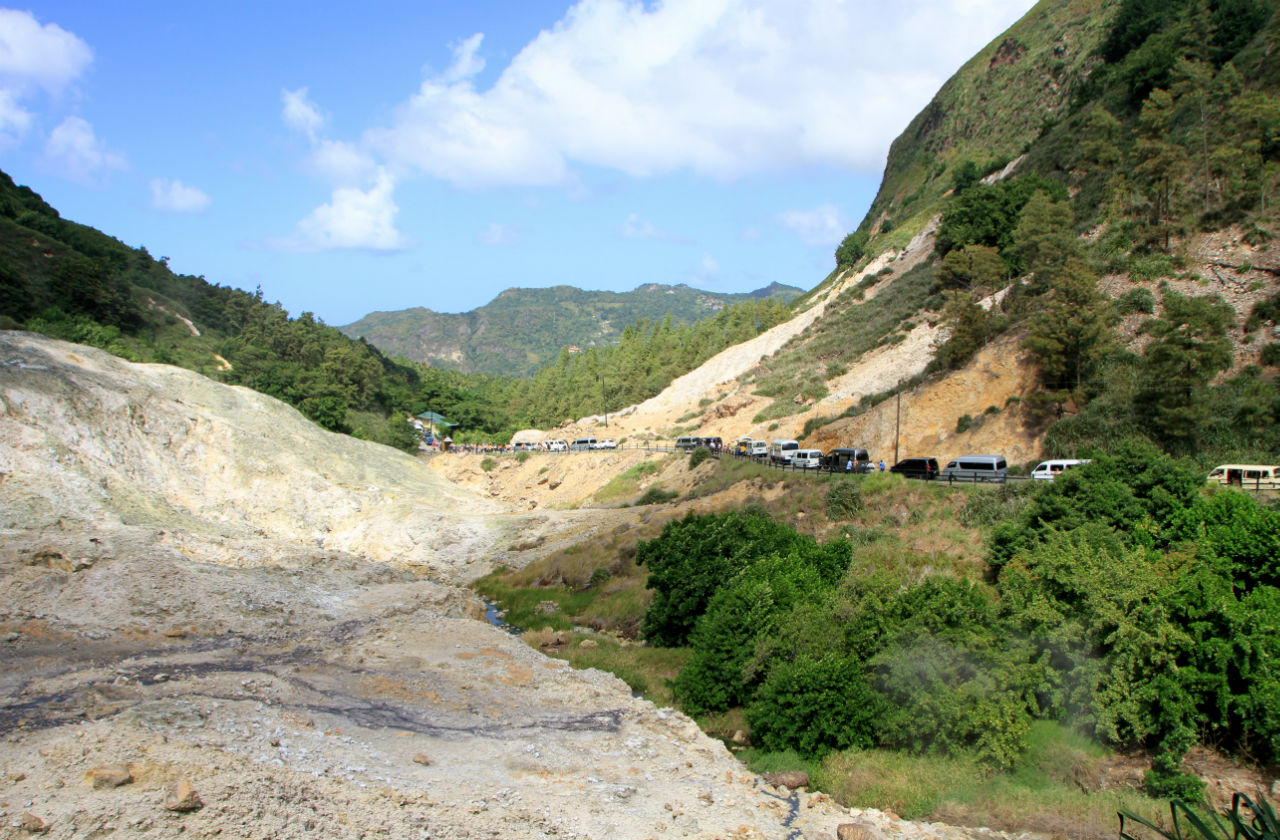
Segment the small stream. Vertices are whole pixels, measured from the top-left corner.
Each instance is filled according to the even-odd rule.
[[[518,628],[508,623],[504,619],[505,612],[501,610],[497,604],[486,599],[482,599],[485,605],[485,619],[492,625],[507,632],[512,635],[519,636],[522,631]]]

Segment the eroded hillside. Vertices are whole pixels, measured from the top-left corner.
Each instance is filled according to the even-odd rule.
[[[633,698],[624,683],[596,671],[572,671],[479,619],[483,605],[453,584],[488,569],[519,536],[554,547],[615,523],[622,511],[519,514],[441,480],[421,462],[386,448],[323,432],[274,400],[173,368],[130,364],[95,350],[20,333],[0,333],[0,476],[4,537],[0,560],[0,761],[5,831],[49,831],[57,837],[134,836],[356,837],[735,836],[780,838],[825,831],[850,818],[817,796],[793,815],[795,799],[762,784],[684,716]]]

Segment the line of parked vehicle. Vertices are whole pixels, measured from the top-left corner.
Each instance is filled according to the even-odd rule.
[[[1006,458],[1002,455],[966,455],[955,458],[940,468],[936,457],[907,457],[888,467],[881,461],[874,464],[866,448],[842,447],[827,451],[801,447],[798,441],[789,439],[766,441],[742,436],[728,450],[735,456],[771,463],[782,468],[863,474],[877,471],[887,471],[915,479],[957,482],[1005,482],[1010,478]],[[1280,491],[1280,466],[1229,464],[1215,467],[1208,476],[1208,482],[1251,490]],[[554,440],[513,444],[515,451],[548,451],[552,452],[610,450],[619,448],[615,440],[586,437],[572,441]],[[1030,480],[1051,482],[1066,469],[1082,464],[1089,463],[1090,459],[1051,459],[1040,462],[1029,474]],[[689,452],[700,447],[706,447],[718,456],[724,449],[723,439],[718,436],[703,437],[684,436],[676,439],[674,446],[675,451]]]
[[[874,462],[866,448],[840,447],[826,452],[816,449],[802,448],[797,440],[783,439],[769,442],[745,437],[737,440],[732,448],[733,455],[767,462],[783,468],[862,474],[878,471],[887,471],[915,479],[969,482],[1005,482],[1010,478],[1006,456],[996,454],[960,455],[941,468],[936,457],[907,457],[886,468],[884,461]],[[1064,470],[1087,461],[1087,459],[1055,459],[1042,462],[1031,472],[1030,479],[1051,481]]]
[[[539,451],[556,452],[602,450],[612,450],[618,448],[618,444],[612,439],[597,439],[593,437],[575,439],[572,443],[561,439],[532,442],[516,442],[513,446],[514,451]]]

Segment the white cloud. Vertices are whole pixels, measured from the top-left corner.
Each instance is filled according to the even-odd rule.
[[[75,81],[91,62],[93,57],[92,51],[82,39],[52,23],[41,25],[30,12],[0,8],[0,83],[7,89],[24,89],[34,84],[54,94]]]
[[[43,25],[29,12],[0,8],[0,149],[13,145],[27,133],[35,120],[27,102],[41,90],[51,94],[58,94],[78,79],[92,61],[94,53],[83,40],[52,23]]]
[[[367,131],[361,144],[397,171],[415,171],[464,186],[561,184],[575,164],[610,168],[640,177],[686,170],[722,179],[763,170],[824,164],[878,175],[889,143],[963,61],[1026,10],[1030,0],[922,0],[909,4],[885,4],[872,0],[672,0],[652,5],[634,0],[580,0],[555,27],[540,34],[520,52],[487,91],[474,87],[481,37],[476,35],[456,47],[451,69],[426,81],[396,112],[390,124]]]
[[[492,222],[476,237],[481,244],[493,246],[511,246],[520,243],[520,238],[517,230],[510,226]]]
[[[211,203],[210,197],[200,189],[186,185],[178,180],[158,178],[150,180],[150,188],[153,207],[167,212],[186,213],[198,213],[206,209]]]
[[[18,103],[16,94],[11,91],[0,89],[0,148],[10,145],[26,133],[32,121],[32,115]]]
[[[797,234],[806,245],[837,245],[851,228],[851,223],[834,205],[824,204],[810,210],[793,210],[779,214],[778,219],[782,225]]]
[[[662,239],[666,236],[663,232],[647,220],[641,219],[636,213],[630,213],[619,229],[624,238],[631,239]]]
[[[282,90],[283,119],[286,125],[292,129],[302,132],[314,141],[319,130],[323,127],[325,120],[318,108],[308,97],[308,87],[303,87],[294,91]]]
[[[483,39],[483,33],[477,33],[454,47],[454,62],[442,78],[447,82],[458,82],[476,75],[485,68],[485,60],[477,55],[478,51]]]
[[[292,239],[270,244],[288,250],[362,249],[380,251],[400,250],[407,245],[407,238],[395,228],[395,220],[398,210],[392,195],[394,185],[390,176],[384,171],[379,173],[375,185],[365,192],[357,188],[335,188],[330,203],[322,205],[298,223],[298,235]]]
[[[44,163],[58,173],[71,180],[91,185],[99,183],[112,171],[127,168],[123,154],[110,149],[96,135],[91,125],[82,118],[73,116],[67,118],[51,132],[44,150]]]
[[[327,140],[317,140],[314,148],[305,163],[307,170],[333,184],[342,185],[354,185],[366,182],[377,173],[377,163],[355,145],[347,142]]]

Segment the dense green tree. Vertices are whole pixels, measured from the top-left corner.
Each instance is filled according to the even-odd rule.
[[[946,290],[968,290],[972,289],[993,290],[1003,285],[1007,281],[1009,273],[1007,264],[1001,259],[999,248],[971,243],[947,253],[943,259],[938,273],[939,287]]]
[[[836,249],[835,256],[837,267],[851,267],[865,254],[865,248],[868,238],[866,231],[855,231],[845,236],[841,243]]]
[[[723,710],[745,704],[753,693],[756,681],[747,673],[758,639],[771,634],[778,620],[799,604],[816,599],[827,586],[814,567],[802,553],[758,556],[728,581],[721,582],[689,637],[692,657],[673,683],[673,690],[686,710],[694,714]]]
[[[747,708],[747,718],[754,740],[762,749],[772,751],[794,750],[805,757],[820,757],[832,751],[851,747],[870,748],[876,745],[878,724],[885,711],[885,700],[868,685],[858,662],[852,658],[829,654],[818,659],[806,658],[781,664],[770,672]]]
[[[1225,333],[1235,317],[1229,305],[1219,297],[1186,297],[1169,290],[1163,296],[1163,311],[1161,317],[1147,321],[1142,329],[1153,337],[1143,353],[1144,387],[1138,396],[1140,405],[1148,411],[1152,432],[1169,445],[1179,448],[1190,447],[1195,440],[1198,428],[1204,424],[1210,413],[1207,403],[1207,389],[1212,378],[1229,367],[1231,360],[1231,345]]]
[[[935,350],[934,366],[946,370],[955,370],[967,363],[995,332],[994,316],[992,312],[974,300],[973,295],[966,293],[956,293],[951,296],[944,311],[944,317],[951,325],[951,335]]]
[[[635,561],[649,569],[647,587],[654,590],[654,596],[643,621],[642,632],[651,643],[662,646],[683,645],[717,589],[758,558],[813,550],[817,545],[814,541],[775,521],[760,508],[748,508],[719,515],[697,516],[691,513],[683,519],[667,523],[659,538],[638,543]]]

